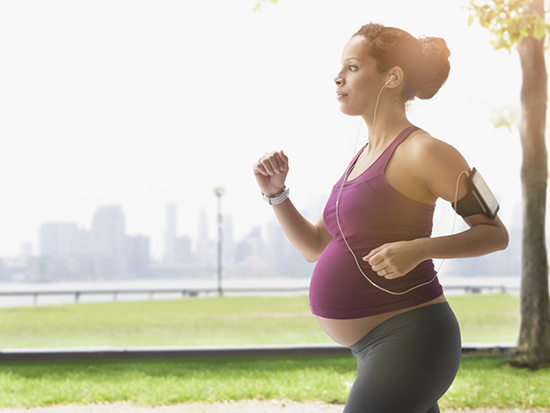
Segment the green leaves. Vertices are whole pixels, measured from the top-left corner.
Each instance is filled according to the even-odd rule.
[[[279,1],[277,0],[258,0],[253,10],[254,12],[261,11],[262,6],[267,3],[270,4],[275,4]]]
[[[475,20],[483,27],[487,28],[495,37],[492,43],[495,49],[506,49],[511,52],[512,47],[519,44],[524,37],[532,36],[538,40],[542,39],[550,29],[550,25],[545,22],[544,16],[537,12],[532,10],[531,5],[535,0],[468,0],[469,5],[467,7],[470,13],[468,20],[470,26]]]
[[[491,121],[495,128],[505,127],[511,132],[513,127],[518,126],[520,118],[520,114],[518,110],[514,108],[507,106],[503,106],[492,109],[492,114]]]

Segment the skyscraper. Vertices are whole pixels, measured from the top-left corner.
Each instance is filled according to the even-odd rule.
[[[76,223],[52,222],[45,222],[40,229],[40,256],[54,258],[67,258],[75,255],[78,253],[79,245],[78,241],[79,237],[79,231]]]
[[[164,251],[163,262],[166,264],[172,264],[176,262],[176,242],[177,236],[176,213],[176,207],[173,203],[166,206],[166,219],[165,223],[164,240]]]
[[[196,251],[198,260],[201,265],[206,266],[213,266],[215,262],[214,250],[214,246],[212,242],[209,238],[208,229],[208,223],[206,211],[203,208],[200,212],[198,224],[198,234],[196,246]]]
[[[189,265],[196,264],[196,258],[192,250],[192,244],[191,239],[188,235],[183,235],[176,238],[176,246],[175,257],[176,263],[180,264]]]
[[[95,262],[95,272],[96,276],[105,277],[110,277],[120,275],[125,273],[125,217],[120,205],[113,205],[111,206],[102,206],[97,209],[93,217],[91,232],[91,254]]]
[[[135,277],[145,277],[149,275],[150,261],[150,241],[149,237],[139,234],[138,235],[126,237],[127,261],[127,271],[130,276]]]

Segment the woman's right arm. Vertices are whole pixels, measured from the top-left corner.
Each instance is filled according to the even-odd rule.
[[[276,216],[285,234],[289,240],[294,246],[304,257],[307,261],[312,262],[317,261],[319,257],[332,238],[326,229],[322,217],[321,217],[315,226],[303,217],[288,198],[286,200],[278,204],[272,206]],[[262,193],[269,197],[273,196],[282,192],[289,169],[288,157],[281,151],[267,153],[254,164],[253,169],[258,185]]]

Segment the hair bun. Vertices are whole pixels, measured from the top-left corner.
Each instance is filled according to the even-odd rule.
[[[450,53],[444,40],[436,37],[417,38],[403,30],[374,23],[370,23],[363,26],[354,36],[360,36],[364,37],[369,55],[376,60],[376,67],[378,72],[384,74],[393,67],[398,66],[404,71],[404,78],[401,97],[404,102],[411,100],[417,97],[421,99],[428,99],[434,96],[447,79],[450,69],[449,57]]]
[[[441,38],[435,37],[424,37],[419,39],[422,49],[422,58],[420,62],[420,73],[422,74],[419,83],[415,89],[415,95],[421,99],[428,99],[434,96],[444,83],[448,77],[450,69],[449,56],[450,58],[450,52],[445,41]]]

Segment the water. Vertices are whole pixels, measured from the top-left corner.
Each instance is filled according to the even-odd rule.
[[[155,299],[171,299],[182,298],[181,290],[213,290],[211,295],[217,295],[218,283],[217,278],[209,279],[151,280],[108,281],[94,282],[27,283],[0,283],[0,292],[45,292],[59,291],[68,292],[77,290],[83,292],[78,298],[78,302],[133,301]],[[225,295],[233,295],[227,290],[238,289],[245,289],[252,290],[247,294],[260,295],[274,295],[305,294],[309,285],[309,278],[265,278],[261,279],[231,279],[223,280],[222,285]],[[476,288],[482,293],[500,292],[496,287],[504,287],[509,294],[519,295],[520,277],[462,277],[442,276],[440,280],[447,295],[466,294],[466,288]],[[0,296],[0,307],[7,307],[75,303],[75,294],[57,295],[39,295],[35,298],[32,294],[12,296]],[[149,289],[176,289],[180,292],[147,293],[120,293],[115,296],[112,291],[117,290],[146,290]],[[276,289],[296,289],[300,290],[286,293],[278,291],[268,292]],[[86,294],[86,291],[106,291],[100,294]],[[483,288],[484,287],[493,287],[493,289]],[[239,295],[246,294],[239,291]],[[252,291],[256,289],[263,291]]]
[[[182,290],[211,290],[210,295],[217,295],[218,287],[218,279],[213,278],[209,279],[147,280],[110,281],[90,282],[31,283],[0,283],[0,292],[28,292],[28,295],[0,296],[0,307],[5,307],[75,303],[75,294],[43,295],[33,296],[31,292],[62,292],[81,291],[78,301],[82,303],[89,302],[130,301],[157,299],[171,299],[182,298]],[[223,280],[222,287],[225,295],[232,295],[229,290],[240,289],[252,290],[248,294],[261,295],[305,294],[309,285],[309,279],[305,278],[298,279],[276,278],[269,279],[231,279]],[[149,290],[152,289],[172,289],[180,291],[149,294],[149,292],[124,293],[114,294],[114,290]],[[278,289],[300,289],[289,293],[275,292],[268,291]],[[86,291],[94,291],[94,294],[86,294]],[[97,294],[98,291],[105,291],[105,293]],[[260,288],[261,292],[253,291]],[[240,291],[240,295],[246,294]]]

